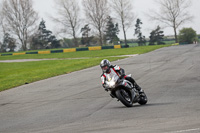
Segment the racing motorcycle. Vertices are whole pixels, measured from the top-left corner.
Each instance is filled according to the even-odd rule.
[[[138,104],[142,105],[146,104],[148,100],[146,94],[144,92],[140,94],[139,93],[138,91],[133,84],[129,81],[125,79],[121,79],[117,77],[113,77],[111,78],[107,81],[106,81],[109,87],[108,91],[112,92],[110,94],[110,95],[112,98],[116,98],[127,107],[132,107],[134,103],[140,103]],[[129,75],[127,76],[132,76],[130,75]]]

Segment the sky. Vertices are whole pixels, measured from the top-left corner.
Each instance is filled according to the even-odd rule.
[[[158,7],[155,2],[155,0],[132,0],[133,8],[134,13],[136,13],[137,17],[141,19],[143,23],[142,28],[142,33],[147,37],[145,38],[149,38],[150,32],[153,30],[159,25],[162,27],[164,27],[158,23],[151,21],[148,18],[145,14],[149,12],[151,10],[156,10]],[[56,25],[50,18],[49,16],[56,16],[56,13],[55,4],[54,0],[33,0],[34,3],[33,4],[34,9],[39,13],[39,17],[44,19],[46,22],[46,27],[54,33],[59,30]],[[184,27],[192,27],[199,35],[200,33],[200,0],[191,0],[192,2],[191,9],[190,7],[189,11],[194,17],[193,21],[183,25],[179,28],[179,30],[183,28]],[[136,38],[133,36],[134,32],[134,28],[133,28],[127,31],[127,38],[129,39]],[[163,30],[165,35],[173,35],[173,29],[171,28],[164,28]],[[122,40],[123,38],[123,34],[121,28],[120,31],[119,36]]]

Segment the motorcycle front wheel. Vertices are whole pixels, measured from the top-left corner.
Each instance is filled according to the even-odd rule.
[[[131,97],[130,92],[127,92],[127,91],[123,89],[120,89],[115,92],[118,99],[127,107],[132,107],[133,105],[132,100],[131,102]]]

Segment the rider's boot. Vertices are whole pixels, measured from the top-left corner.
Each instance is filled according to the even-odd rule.
[[[144,92],[142,89],[135,81],[132,77],[126,77],[127,81],[128,79],[135,87],[137,91],[138,89],[138,91],[140,94]]]
[[[138,90],[139,94],[145,93],[144,92],[140,86],[136,84],[138,83],[134,82],[136,83],[134,84],[136,89]]]

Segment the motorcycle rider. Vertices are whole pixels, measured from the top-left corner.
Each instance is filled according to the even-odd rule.
[[[144,92],[141,88],[135,81],[132,77],[126,76],[125,73],[124,69],[123,69],[116,65],[112,66],[114,65],[111,65],[110,61],[106,59],[105,59],[101,61],[100,66],[102,70],[103,74],[101,76],[102,84],[106,91],[108,91],[109,87],[106,83],[107,80],[108,82],[108,77],[117,76],[122,79],[123,78],[131,82],[139,92],[140,94]]]

